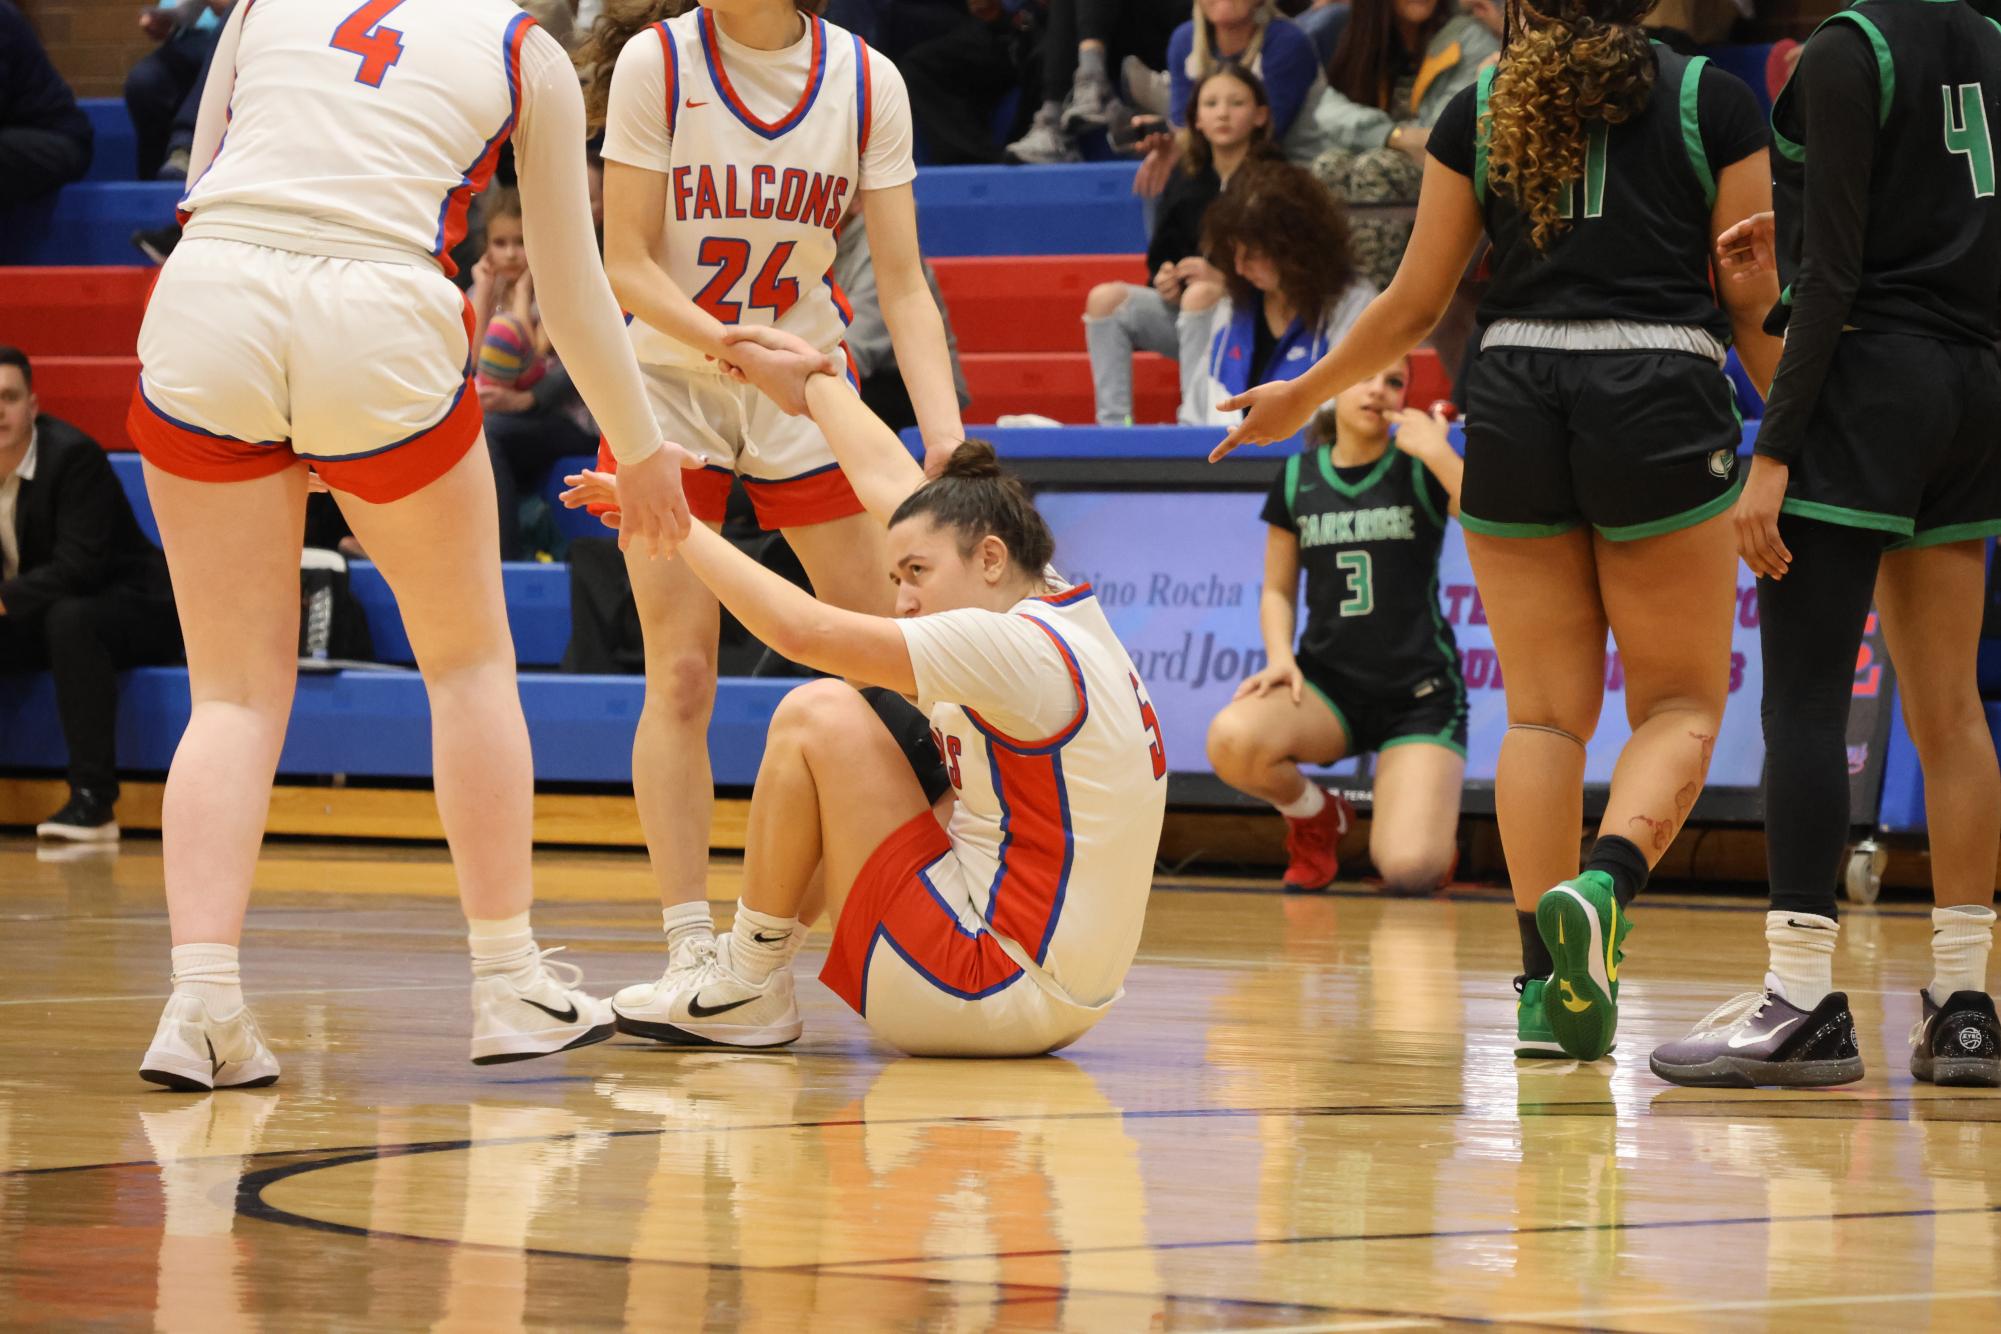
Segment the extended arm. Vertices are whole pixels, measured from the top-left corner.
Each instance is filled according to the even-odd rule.
[[[927,458],[941,462],[965,438],[943,321],[923,273],[912,188],[906,184],[888,188],[864,190],[861,197],[882,314],[925,441]]]
[[[1764,331],[1763,320],[1779,297],[1775,273],[1768,271],[1738,275],[1717,284],[1718,296],[1731,322],[1734,344],[1745,367],[1761,394],[1769,394],[1784,344]],[[1717,196],[1712,215],[1712,235],[1720,254],[1724,235],[1745,220],[1768,214],[1771,208],[1771,181],[1768,154],[1762,151],[1724,169],[1718,179]]]

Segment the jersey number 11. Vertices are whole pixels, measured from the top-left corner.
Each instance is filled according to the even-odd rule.
[[[1942,86],[1945,117],[1945,143],[1949,153],[1966,156],[1976,199],[1993,197],[1996,192],[1996,170],[1982,83]]]

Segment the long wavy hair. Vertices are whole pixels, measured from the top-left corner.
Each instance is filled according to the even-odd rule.
[[[1236,81],[1251,93],[1256,106],[1269,111],[1269,98],[1263,82],[1247,68],[1233,64],[1225,64],[1196,81],[1184,110],[1184,128],[1180,133],[1183,149],[1182,169],[1187,175],[1198,176],[1214,164],[1212,145],[1198,127],[1198,111],[1203,90],[1212,80],[1228,78]],[[1255,127],[1247,144],[1247,161],[1272,152],[1269,116],[1265,124]]]
[[[1265,255],[1277,268],[1280,291],[1303,324],[1316,326],[1356,278],[1347,215],[1341,202],[1307,170],[1282,159],[1250,160],[1236,173],[1204,217],[1203,254],[1223,274],[1233,302],[1241,309],[1259,304],[1263,298],[1235,269],[1239,246]]]
[[[1643,111],[1651,95],[1658,66],[1640,22],[1655,0],[1509,0],[1509,36],[1493,81],[1486,124],[1489,181],[1526,219],[1531,244],[1546,252],[1569,226],[1561,214],[1573,185],[1584,173],[1588,140],[1594,121],[1616,126]]]
[[[574,61],[583,78],[588,126],[593,133],[602,128],[607,112],[611,79],[618,56],[632,38],[657,22],[677,17],[698,7],[699,0],[605,0],[602,12],[592,26],[587,39],[575,52]],[[822,0],[794,0],[795,7],[803,13],[818,13]]]
[[[1399,42],[1395,0],[1351,0],[1349,18],[1327,67],[1328,84],[1352,102],[1389,112],[1397,68],[1405,62],[1397,59]],[[1421,26],[1415,51],[1402,53],[1413,66],[1422,61],[1432,39],[1453,16],[1455,6],[1448,0],[1439,0],[1430,18]]]

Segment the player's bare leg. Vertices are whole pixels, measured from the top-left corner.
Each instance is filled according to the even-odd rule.
[[[1351,826],[1353,814],[1344,798],[1320,789],[1300,771],[1300,763],[1330,765],[1347,754],[1348,738],[1343,722],[1320,694],[1304,687],[1297,703],[1284,685],[1259,695],[1234,699],[1211,723],[1207,739],[1209,756],[1219,778],[1239,790],[1268,802],[1286,818],[1288,865],[1282,881],[1288,891],[1318,891],[1331,885],[1339,876],[1338,844]]]
[[[1424,893],[1441,887],[1451,874],[1457,858],[1457,835],[1465,762],[1459,752],[1442,745],[1414,742],[1389,747],[1379,754],[1374,775],[1370,841],[1370,857],[1387,888],[1394,892]]]

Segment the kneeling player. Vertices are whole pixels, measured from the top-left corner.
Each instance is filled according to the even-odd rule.
[[[1453,633],[1439,613],[1436,580],[1447,515],[1456,511],[1463,464],[1446,439],[1443,419],[1403,408],[1409,368],[1402,362],[1337,396],[1333,440],[1287,461],[1262,511],[1269,529],[1260,619],[1270,662],[1211,723],[1207,746],[1218,776],[1231,786],[1269,802],[1288,818],[1286,889],[1307,892],[1327,888],[1338,875],[1337,845],[1353,818],[1348,803],[1301,775],[1300,763],[1327,765],[1349,755],[1377,752],[1370,854],[1391,890],[1422,893],[1438,887],[1452,872],[1465,751],[1466,699]],[[1295,654],[1294,631],[1301,569],[1306,573],[1307,624]]]
[[[802,1030],[789,964],[806,934],[801,909],[820,866],[835,934],[821,977],[885,1040],[914,1055],[1040,1055],[1076,1041],[1114,1002],[1137,947],[1164,813],[1166,764],[1156,717],[1135,669],[1088,586],[1067,587],[1046,570],[1054,542],[1019,482],[1002,472],[987,445],[962,445],[939,478],[927,482],[900,443],[839,379],[823,374],[810,381],[806,403],[868,509],[887,523],[898,617],[869,616],[820,603],[698,525],[679,555],[751,632],[782,655],[818,669],[918,698],[959,799],[947,828],[940,826],[905,754],[854,686],[823,679],[790,693],[773,719],[751,805],[742,896],[733,928],[700,971],[638,1012],[615,1004],[620,1030],[667,1041],[759,1047],[791,1043]],[[612,479],[593,474],[564,497],[572,506],[601,501]],[[787,349],[783,334],[748,330],[730,335]]]

